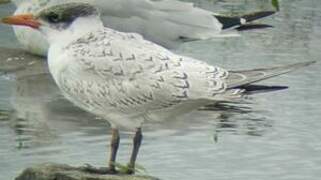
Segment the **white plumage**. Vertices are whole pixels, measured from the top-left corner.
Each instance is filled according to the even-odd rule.
[[[311,64],[311,62],[294,64],[289,66],[273,68],[231,72],[192,58],[178,55],[150,41],[135,33],[126,33],[117,31],[104,27],[99,15],[98,10],[88,3],[70,3],[47,8],[35,15],[20,15],[4,18],[3,23],[28,26],[36,29],[44,35],[49,43],[48,63],[50,72],[61,91],[74,104],[88,111],[109,121],[112,127],[111,153],[109,163],[109,172],[116,173],[115,163],[119,142],[118,127],[124,127],[137,130],[133,139],[133,148],[130,160],[128,165],[129,169],[128,173],[133,173],[137,156],[142,140],[141,125],[146,121],[160,121],[173,118],[192,111],[204,106],[222,101],[229,101],[238,98],[248,91],[252,93],[257,91],[262,92],[284,89],[285,87],[250,86],[250,84],[272,77],[289,72],[298,68]]]
[[[224,80],[228,76],[228,72],[220,68],[211,66],[203,62],[190,58],[177,55],[149,41],[144,40],[140,35],[132,33],[126,33],[118,32],[108,28],[104,28],[97,23],[96,29],[82,36],[74,36],[70,34],[56,38],[51,43],[52,45],[49,51],[48,61],[50,70],[58,85],[66,96],[77,105],[85,109],[110,121],[114,126],[124,126],[134,128],[140,127],[141,123],[145,120],[159,120],[180,115],[215,100],[216,96],[226,91],[226,84]],[[70,33],[75,32],[72,28],[82,29],[80,24],[85,24],[89,21],[94,23],[95,19],[87,20],[79,20],[72,25]],[[73,37],[70,41],[65,39],[67,36]]]
[[[171,49],[176,47],[183,42],[187,40],[195,40],[206,39],[221,36],[222,27],[223,26],[214,15],[216,15],[212,12],[195,7],[192,3],[183,2],[175,0],[160,0],[156,1],[150,0],[34,0],[30,1],[24,0],[14,0],[17,7],[15,14],[20,14],[28,12],[34,13],[45,7],[68,2],[88,2],[94,5],[100,9],[102,20],[105,26],[124,32],[135,32],[141,34],[146,39]],[[21,27],[14,27],[18,39],[27,49],[33,53],[41,55],[46,55],[48,47],[46,40],[39,32]]]

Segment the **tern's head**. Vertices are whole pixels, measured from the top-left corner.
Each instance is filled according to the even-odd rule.
[[[101,23],[99,17],[99,11],[95,7],[90,4],[86,3],[68,3],[64,4],[61,4],[45,8],[34,14],[23,14],[11,16],[2,19],[3,23],[15,25],[26,26],[40,31],[47,36],[51,36],[54,34],[62,34],[66,31],[85,31],[98,23]]]

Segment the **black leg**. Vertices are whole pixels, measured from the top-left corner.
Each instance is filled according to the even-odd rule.
[[[117,153],[119,145],[120,138],[119,135],[119,131],[117,129],[113,128],[112,131],[112,137],[110,147],[111,145],[110,158],[108,163],[110,171],[112,171],[116,172],[115,164],[116,160]]]
[[[119,135],[119,131],[117,129],[113,128],[112,130],[112,134],[110,146],[110,158],[108,164],[108,168],[104,167],[100,168],[97,168],[87,164],[85,167],[81,167],[81,169],[87,172],[97,174],[116,174],[117,172],[116,168],[115,167],[115,163],[120,139]]]
[[[126,173],[130,174],[133,174],[135,169],[135,164],[139,150],[143,137],[141,128],[137,128],[135,135],[133,139],[133,147],[132,152],[128,166],[128,172]]]

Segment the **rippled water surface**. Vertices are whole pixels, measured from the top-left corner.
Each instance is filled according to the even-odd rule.
[[[266,84],[289,85],[290,89],[274,93],[251,96],[242,104],[232,105],[222,105],[212,112],[200,111],[179,120],[156,124],[146,124],[144,142],[137,162],[146,168],[148,174],[164,179],[207,180],[215,179],[220,180],[269,180],[273,179],[284,180],[320,179],[321,175],[321,64],[317,63],[310,67],[267,81]],[[13,179],[24,167],[43,162],[53,162],[80,165],[87,163],[103,167],[107,161],[110,130],[107,123],[81,111],[63,99],[46,71],[44,61],[32,60],[28,62],[6,61],[9,55],[17,52],[0,49],[0,70],[9,72],[0,77],[0,179]],[[321,20],[321,2],[317,0],[282,0],[280,4],[281,12],[263,21],[272,25],[276,28],[242,33],[240,37],[223,38],[184,44],[177,52],[195,57],[216,65],[231,69],[246,69],[313,60],[320,61]],[[190,0],[207,9],[223,13],[234,13],[273,9],[269,1],[225,0]],[[0,25],[0,46],[13,48],[18,46],[11,28]],[[118,157],[119,161],[125,163],[128,158],[131,146],[130,133],[122,133],[120,153]],[[9,15],[13,10],[13,5],[1,5],[0,16]]]

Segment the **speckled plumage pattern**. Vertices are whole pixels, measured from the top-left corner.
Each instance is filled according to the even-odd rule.
[[[41,25],[38,29],[46,38],[50,45],[48,56],[49,69],[59,87],[67,98],[84,109],[108,120],[115,128],[122,126],[129,128],[139,128],[144,121],[149,120],[160,121],[184,114],[203,106],[221,101],[228,101],[240,97],[247,88],[242,87],[255,82],[289,72],[311,63],[305,63],[277,68],[230,72],[195,59],[174,54],[165,48],[145,39],[136,33],[126,33],[113,30],[105,27],[93,5],[86,3],[68,3],[54,6],[40,11],[34,16]],[[51,21],[52,14],[58,17],[55,21]],[[87,9],[84,13],[80,13],[78,9]]]
[[[190,110],[186,105],[196,108],[214,100],[216,95],[225,92],[226,88],[225,80],[229,73],[221,68],[211,66],[203,62],[174,54],[162,47],[145,40],[139,34],[123,33],[106,28],[104,29],[89,33],[82,37],[78,38],[67,44],[64,48],[64,54],[58,58],[67,58],[64,60],[58,60],[68,62],[59,69],[55,69],[53,74],[56,80],[58,85],[69,99],[84,108],[98,115],[111,120],[116,125],[118,120],[111,117],[135,121],[136,118],[140,124],[143,120],[150,119],[156,119],[175,116]],[[158,116],[165,111],[166,114]]]

